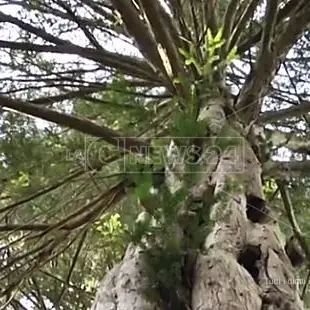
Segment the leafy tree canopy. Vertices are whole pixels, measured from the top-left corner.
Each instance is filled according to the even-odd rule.
[[[285,161],[290,170],[288,182],[295,215],[307,241],[309,226],[309,118],[310,104],[308,100],[310,43],[310,4],[308,0],[265,0],[231,0],[189,1],[175,0],[83,0],[2,0],[0,5],[0,101],[1,111],[0,176],[1,193],[0,197],[1,269],[0,293],[6,309],[52,309],[88,309],[93,298],[97,282],[114,263],[120,260],[129,241],[139,239],[150,227],[136,226],[135,219],[141,210],[136,200],[148,197],[151,181],[148,173],[141,173],[147,156],[147,164],[157,164],[154,154],[145,154],[143,150],[166,145],[166,136],[173,135],[183,143],[181,137],[198,137],[204,134],[204,125],[196,119],[208,98],[226,95],[232,98],[232,109],[242,116],[245,128],[253,120],[263,124],[266,136],[272,140],[272,164],[276,171],[281,166],[278,161]],[[292,230],[292,223],[288,220],[274,176],[267,173],[264,177],[266,197],[279,212],[283,227],[288,235]],[[173,205],[185,195],[181,192],[178,197],[165,196],[165,201]],[[164,210],[167,220],[175,215]],[[131,165],[130,156],[141,163]]]

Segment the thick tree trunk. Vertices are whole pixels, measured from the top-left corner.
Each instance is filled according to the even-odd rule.
[[[128,248],[121,264],[116,265],[106,276],[99,288],[92,310],[129,310],[127,309],[151,310],[160,309],[156,303],[151,302],[145,295],[145,291],[148,287],[149,283],[146,273],[145,259],[143,259],[143,253],[139,247],[136,247],[131,244]]]
[[[304,309],[298,295],[290,262],[285,253],[284,248],[276,221],[271,217],[266,219],[262,216],[261,222],[253,222],[248,219],[251,210],[260,206],[252,205],[246,200],[250,195],[262,198],[261,171],[260,165],[249,145],[246,144],[222,155],[213,180],[216,185],[215,193],[219,191],[227,178],[233,176],[235,180],[241,182],[240,175],[246,175],[247,182],[243,192],[229,195],[229,199],[224,207],[221,203],[212,207],[221,209],[212,232],[207,238],[204,246],[204,250],[198,257],[196,265],[192,295],[192,310],[231,309]]]
[[[261,181],[261,165],[247,140],[232,127],[228,127],[228,136],[239,139],[240,143],[209,159],[200,183],[195,185],[191,190],[202,197],[208,186],[214,187],[214,197],[226,197],[219,200],[213,205],[210,215],[211,220],[214,224],[211,232],[207,237],[192,266],[194,271],[191,275],[191,284],[190,292],[186,305],[181,309],[204,310],[220,310],[247,309],[251,310],[292,309],[303,309],[294,278],[292,266],[284,250],[284,245],[277,223],[271,215],[263,215],[267,210],[264,205],[263,191]],[[158,291],[158,302],[150,302],[144,292],[150,282],[145,272],[146,268],[143,253],[139,248],[130,245],[127,250],[122,263],[109,272],[99,288],[92,310],[126,310],[171,309],[162,299]],[[208,107],[201,117],[208,119],[209,127],[212,135],[219,135],[224,123],[227,125],[222,107],[225,102],[217,99],[209,102]]]

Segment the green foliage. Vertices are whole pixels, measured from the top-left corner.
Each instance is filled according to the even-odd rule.
[[[205,79],[208,79],[215,72],[225,67],[238,57],[237,52],[237,48],[235,47],[229,51],[225,58],[221,59],[219,52],[221,47],[224,45],[225,41],[223,38],[223,28],[221,27],[213,37],[211,30],[208,28],[206,32],[206,36],[204,40],[205,43],[202,47],[202,60],[198,61],[196,48],[193,43],[189,42],[189,52],[181,48],[180,47],[179,51],[184,57],[186,66],[194,65],[195,68],[199,75]]]
[[[2,134],[0,147],[1,161],[1,208],[37,193],[47,187],[57,183],[71,175],[74,171],[81,170],[81,175],[46,193],[17,206],[1,217],[1,225],[8,223],[18,223],[31,225],[36,223],[49,225],[66,218],[112,185],[120,176],[106,178],[106,176],[116,174],[120,171],[118,165],[113,163],[91,174],[86,173],[89,165],[91,169],[94,161],[103,165],[104,160],[109,157],[102,152],[110,153],[111,147],[95,138],[76,132],[69,131],[47,124],[43,126],[33,119],[22,115],[9,112],[4,112],[2,116],[0,129]],[[90,305],[98,281],[113,264],[121,259],[128,242],[128,237],[124,232],[124,227],[119,224],[119,215],[110,213],[101,217],[97,222],[93,224],[79,253],[77,254],[78,243],[75,239],[75,232],[68,235],[64,241],[56,244],[56,253],[68,240],[73,244],[65,252],[33,274],[36,284],[30,279],[22,284],[25,294],[34,290],[37,284],[43,297],[55,305],[59,304],[65,309],[87,309]],[[23,239],[30,233],[17,230],[2,234],[3,245],[16,240],[10,247],[10,253],[26,253],[46,242],[46,238],[38,238],[42,232],[30,232],[31,237],[28,241]],[[22,267],[18,269],[21,274],[28,265],[26,256],[26,263],[23,259],[20,263]],[[60,231],[56,229],[48,234],[49,238],[56,238]],[[107,117],[109,123],[113,123],[114,113]],[[78,255],[75,263],[73,263],[75,255]],[[65,282],[68,277],[69,287]],[[83,114],[86,118],[86,111],[82,111]],[[29,261],[33,266],[35,261]],[[76,240],[80,239],[78,235]]]
[[[182,216],[179,220],[180,225],[181,225],[185,232],[183,248],[188,252],[191,251],[196,251],[202,248],[203,243],[211,228],[213,224],[210,221],[210,205],[213,204],[212,197],[209,206],[204,203],[192,203],[189,207],[189,211]]]
[[[164,183],[160,188],[157,193],[151,193],[149,183],[147,185],[143,185],[143,182],[139,182],[139,187],[143,189],[137,191],[136,188],[133,188],[132,194],[136,201],[142,201],[148,202],[148,199],[150,199],[154,205],[158,206],[152,210],[151,215],[155,219],[155,223],[154,227],[149,227],[151,234],[156,235],[156,239],[160,240],[161,234],[164,239],[167,228],[169,230],[170,226],[174,223],[178,216],[178,207],[181,202],[185,200],[186,194],[186,190],[182,189],[173,194],[172,195]],[[152,233],[152,228],[154,230]]]
[[[6,309],[21,309],[20,305],[13,303],[24,299],[33,300],[32,309],[52,309],[84,310],[90,308],[98,281],[122,256],[128,242],[132,241],[144,248],[151,267],[150,274],[155,286],[162,286],[172,290],[179,284],[184,255],[188,249],[198,249],[207,232],[211,200],[185,207],[190,211],[181,221],[179,213],[180,207],[188,199],[185,188],[172,196],[165,186],[157,186],[158,192],[152,192],[155,183],[162,184],[161,179],[154,182],[154,170],[162,167],[166,159],[160,149],[139,161],[136,155],[132,165],[128,155],[109,163],[107,159],[116,154],[114,147],[100,139],[69,129],[70,123],[61,128],[5,109],[0,116],[0,188],[1,228],[12,225],[28,225],[28,232],[18,227],[1,233],[3,261],[0,289],[5,289],[22,274],[24,279],[12,294],[12,303]],[[152,146],[166,147],[166,139],[158,140],[158,136],[171,135],[178,137],[179,146],[189,146],[192,141],[181,137],[206,137],[209,123],[196,122],[198,112],[208,98],[222,95],[221,82],[225,80],[226,86],[235,85],[240,89],[249,76],[229,71],[227,75],[222,74],[237,57],[237,46],[226,52],[222,26],[215,32],[204,28],[207,23],[203,14],[203,1],[180,1],[180,9],[174,8],[178,15],[178,33],[170,32],[183,41],[179,52],[185,64],[179,64],[176,56],[171,58],[186,71],[171,82],[156,61],[156,52],[136,50],[148,43],[134,39],[119,11],[111,7],[110,1],[69,1],[72,14],[58,1],[25,0],[14,2],[14,17],[0,26],[4,36],[1,51],[1,92],[9,97],[42,102],[35,104],[78,116],[108,127],[128,136],[152,138]],[[283,109],[285,101],[290,104],[298,97],[295,93],[309,77],[309,31],[305,31],[303,39],[295,43],[296,49],[289,51],[289,61],[282,59],[283,64],[287,63],[292,79],[283,79],[282,69],[279,79],[269,85],[271,97],[261,98],[268,109]],[[264,28],[264,16],[256,16],[257,9],[249,19],[237,40],[242,59],[237,64],[236,72],[244,64],[256,66],[257,56],[255,51],[260,44],[253,41]],[[290,192],[298,221],[304,232],[309,231],[309,176],[296,179],[292,176]],[[228,181],[215,200],[225,206],[231,194],[238,193],[246,185],[241,174]],[[300,132],[307,138],[309,132],[307,122],[295,116],[294,120],[282,120],[273,126]],[[239,144],[224,129],[212,145],[221,152]],[[97,213],[85,217],[85,212],[93,209],[87,204],[106,192],[110,193]],[[128,196],[120,203],[118,199],[123,192],[110,192],[110,188],[126,177]],[[273,197],[274,181],[269,179],[264,188],[267,198],[273,198],[272,207],[281,206],[279,196]],[[189,177],[184,180],[186,189],[196,182],[198,166],[186,166]],[[231,32],[236,34],[237,26],[247,8],[244,1],[239,3]],[[229,2],[225,0],[218,3],[217,20],[221,23]],[[177,241],[176,222],[187,230],[181,246]],[[58,229],[63,225],[77,216],[80,225],[72,229]],[[287,235],[291,234],[291,228],[283,211],[281,225]],[[58,240],[51,251],[33,252],[45,244],[52,244],[53,240]],[[248,43],[252,44],[252,54],[241,49]],[[40,54],[40,48],[55,51]],[[154,245],[147,251],[144,241]],[[165,48],[158,42],[154,42],[162,52]],[[40,230],[40,225],[48,225],[48,229]],[[53,258],[43,262],[50,252]],[[32,31],[26,24],[38,29]],[[147,59],[146,54],[155,56]]]
[[[198,137],[203,137],[205,134],[205,124],[198,122],[194,116],[194,115],[190,114],[186,111],[177,111],[179,112],[175,112],[172,118],[171,128],[170,131],[172,136],[177,138]],[[186,141],[188,140],[183,140]]]
[[[180,271],[183,257],[178,239],[178,233],[175,226],[178,214],[180,203],[184,201],[186,196],[186,191],[183,189],[178,191],[173,195],[164,184],[160,187],[157,193],[151,193],[149,183],[143,186],[144,177],[138,181],[139,188],[143,188],[142,191],[134,189],[132,194],[136,201],[141,201],[145,203],[153,202],[156,207],[152,208],[152,213],[145,211],[140,214],[134,224],[130,223],[125,223],[128,235],[131,236],[131,241],[137,244],[144,249],[150,268],[150,272],[149,276],[155,286],[161,286],[167,288],[173,288],[180,280],[181,275]],[[152,247],[145,247],[146,243],[152,244]],[[148,197],[150,201],[147,201]]]
[[[263,187],[264,193],[266,196],[267,200],[269,199],[267,198],[272,198],[277,189],[277,185],[275,180],[274,179],[270,179],[265,181]]]
[[[237,59],[237,46],[234,47],[224,56],[221,49],[225,43],[225,39],[223,37],[223,30],[222,26],[214,36],[209,28],[205,32],[205,37],[203,40],[204,44],[200,48],[200,53],[198,50],[196,45],[192,42],[188,41],[189,50],[185,50],[184,48],[179,48],[179,52],[184,58],[184,65],[195,69],[198,79],[193,80],[188,76],[179,76],[173,80],[173,84],[181,84],[184,89],[188,90],[189,97],[184,102],[184,98],[177,98],[180,106],[188,109],[189,115],[192,115],[196,117],[200,107],[202,98],[210,98],[219,96],[221,87],[214,78],[216,74],[223,71],[233,60]]]
[[[13,194],[16,198],[22,195],[26,195],[51,182],[58,177],[57,172],[60,173],[69,166],[69,162],[66,162],[66,150],[64,141],[60,141],[61,134],[57,134],[57,130],[53,127],[42,131],[37,128],[33,120],[22,116],[10,113],[4,113],[3,120],[0,130],[5,133],[2,138],[0,146],[0,153],[3,159],[1,170],[2,177],[9,179],[4,190],[8,193]],[[58,162],[55,165],[54,161]]]
[[[153,284],[157,287],[163,287],[168,290],[175,289],[181,282],[181,271],[183,263],[183,254],[178,246],[169,240],[169,235],[167,235],[168,239],[164,245],[150,248],[146,253],[148,262],[152,270],[149,275],[152,280]]]
[[[105,259],[105,264],[111,268],[113,267],[113,264],[121,259],[123,254],[126,247],[126,232],[121,222],[119,213],[108,215],[110,214],[104,215],[97,221],[93,225],[96,232],[98,232],[102,241],[100,247],[103,252]]]
[[[153,116],[151,111],[145,108],[145,100],[134,94],[139,92],[138,88],[130,86],[129,82],[121,75],[116,75],[109,84],[106,90],[100,93],[96,94],[97,101],[79,100],[77,104],[74,105],[74,111],[79,115],[95,120],[99,124],[107,125],[111,128],[118,130],[122,127],[122,130],[127,132],[127,135],[135,135],[142,130],[147,122],[151,121]]]

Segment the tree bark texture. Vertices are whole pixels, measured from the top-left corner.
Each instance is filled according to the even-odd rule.
[[[298,288],[294,279],[293,268],[285,252],[284,239],[281,235],[277,222],[267,208],[259,209],[264,198],[261,179],[262,167],[247,138],[238,128],[237,121],[226,121],[223,107],[228,103],[223,99],[217,98],[209,101],[199,118],[207,119],[212,136],[220,136],[224,124],[228,129],[228,136],[235,138],[240,142],[232,147],[227,148],[224,152],[215,154],[205,162],[204,171],[201,175],[201,181],[194,185],[191,190],[202,197],[208,186],[214,187],[214,196],[223,194],[225,198],[215,202],[210,213],[210,219],[213,224],[211,231],[206,238],[196,257],[192,262],[191,286],[186,305],[181,309],[192,310],[241,310],[245,309],[254,310],[299,310],[304,309],[298,293]],[[150,282],[145,273],[146,264],[143,258],[143,251],[137,247],[131,244],[128,248],[122,262],[108,273],[99,288],[93,305],[92,310],[127,310],[170,309],[161,299],[159,294],[158,302],[150,302],[143,292]],[[238,185],[231,189],[227,190],[227,183]],[[256,214],[261,212],[260,216],[252,216]]]

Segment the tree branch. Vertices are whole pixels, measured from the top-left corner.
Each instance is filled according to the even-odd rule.
[[[55,44],[66,45],[70,43],[69,41],[66,41],[56,37],[46,32],[45,30],[36,28],[29,24],[24,22],[21,20],[16,18],[9,15],[3,14],[5,13],[0,12],[0,22],[7,22],[13,24],[30,33],[34,34],[43,39],[47,41]]]
[[[141,0],[142,5],[147,17],[150,22],[152,29],[157,40],[162,46],[164,50],[166,50],[170,65],[173,73],[173,77],[177,77],[185,75],[185,71],[183,67],[182,61],[173,37],[171,32],[173,29],[170,30],[168,26],[173,26],[172,22],[169,23],[169,25],[165,22],[164,15],[166,19],[170,19],[170,18],[157,1]]]
[[[98,62],[103,65],[110,68],[118,70],[123,73],[133,76],[153,81],[159,81],[155,74],[148,64],[143,61],[136,58],[114,53],[104,50],[98,51],[94,49],[77,46],[72,44],[60,45],[41,45],[32,43],[24,42],[16,42],[6,41],[0,40],[0,48],[5,48],[13,50],[18,50],[50,53],[71,54],[78,55],[85,58]]]
[[[77,23],[77,24],[84,33],[87,38],[92,45],[98,50],[102,50],[103,49],[102,47],[91,32],[90,32],[85,24],[81,21],[79,17],[77,17],[75,13],[71,10],[70,6],[64,2],[60,0],[57,0],[57,2],[62,8],[66,10],[68,14],[72,19],[73,21]]]
[[[285,180],[291,177],[291,176],[295,176],[299,177],[302,175],[307,175],[308,177],[310,170],[310,160],[298,161],[271,161],[273,160],[266,162],[263,169],[263,173],[269,176],[279,179],[283,179]]]
[[[296,136],[297,135],[293,132],[288,133],[282,132],[278,130],[266,130],[265,128],[267,139],[267,141],[272,143],[272,147],[278,148],[282,147],[286,147],[287,148],[293,152],[305,154],[310,155],[310,143],[309,138]]]
[[[276,111],[268,111],[264,113],[259,117],[259,121],[266,123],[273,123],[284,119],[296,117],[306,114],[310,112],[310,101],[304,101],[297,105],[295,105],[286,109],[284,109]]]
[[[290,197],[288,192],[286,186],[285,182],[278,180],[277,179],[277,184],[280,191],[283,202],[283,204],[285,208],[287,216],[292,227],[293,232],[295,237],[298,241],[301,247],[305,254],[309,264],[310,264],[310,251],[304,235],[301,231],[299,227],[298,223],[295,217],[294,211]]]
[[[303,1],[297,8],[297,12],[290,17],[289,20],[284,22],[285,26],[283,31],[283,24],[277,25],[277,31],[272,35],[267,32],[275,28],[277,9],[275,6],[276,3],[270,0],[268,7],[267,17],[265,29],[262,35],[262,44],[270,44],[271,40],[274,40],[273,48],[266,46],[261,46],[261,50],[257,61],[254,68],[248,76],[246,81],[240,93],[236,104],[237,110],[242,110],[243,118],[246,123],[248,123],[252,120],[258,118],[262,102],[262,99],[268,91],[268,87],[281,60],[295,42],[295,40],[301,36],[305,28],[310,22],[310,4],[303,5]]]
[[[224,45],[222,46],[221,53],[224,57],[228,51],[229,44],[229,40],[235,20],[237,9],[240,1],[236,0],[230,0],[230,1],[225,12],[223,24],[223,39],[225,39]]]
[[[276,49],[279,56],[287,51],[295,42],[302,34],[309,25],[310,21],[310,3],[307,1],[300,1],[297,12],[291,16],[287,23],[285,23],[284,28],[278,36],[277,40],[275,43]]]
[[[247,23],[250,19],[256,8],[259,1],[260,0],[251,0],[247,5],[244,10],[232,33],[231,38],[229,42],[229,46],[228,50],[230,50],[234,47],[238,45],[241,38],[242,33],[246,27]]]
[[[266,13],[265,28],[264,26],[261,42],[261,48],[259,54],[259,58],[261,58],[260,63],[262,63],[266,57],[271,56],[271,45],[274,34],[275,27],[278,10],[278,0],[268,0],[267,3]]]
[[[281,10],[280,10],[277,16],[276,23],[278,24],[293,13],[298,6],[300,5],[301,1],[290,0]],[[260,30],[255,34],[244,42],[239,45],[238,50],[238,54],[242,54],[246,51],[248,50],[257,43],[258,43],[262,36],[262,34],[263,30]]]
[[[138,140],[130,137],[126,137],[123,135],[115,131],[104,126],[100,126],[90,121],[81,118],[42,107],[30,103],[26,103],[20,100],[16,99],[11,99],[7,97],[0,95],[0,106],[9,108],[10,109],[46,120],[57,124],[63,126],[68,127],[75,130],[101,138],[107,142],[115,146],[131,151],[140,153],[144,153],[148,147],[148,143],[143,141]]]
[[[219,7],[218,0],[207,0],[209,1],[204,1],[204,13],[206,22],[206,26],[210,29],[213,35],[214,35],[217,33],[218,29],[218,23],[219,25],[218,16],[218,9]]]
[[[141,15],[131,1],[125,0],[112,0],[112,2],[115,7],[120,13],[124,23],[128,31],[135,39],[142,53],[153,65],[161,74],[166,82],[169,81],[169,77],[167,76],[166,71],[159,53],[157,44],[154,38],[146,24],[141,20]]]

